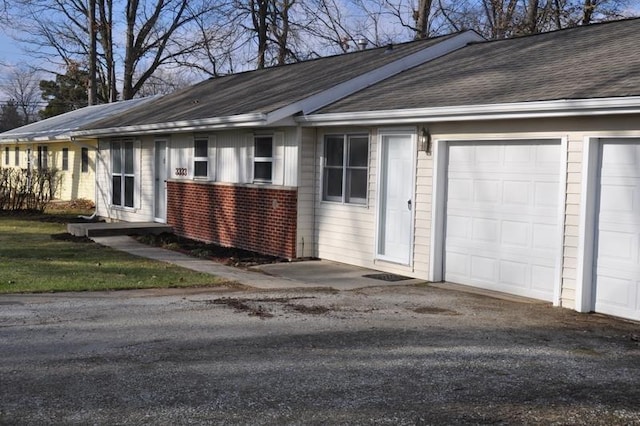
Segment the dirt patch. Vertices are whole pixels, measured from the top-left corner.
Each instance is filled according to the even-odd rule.
[[[140,242],[149,245],[177,251],[191,256],[210,260],[230,266],[246,268],[259,265],[282,262],[286,262],[287,259],[258,253],[242,249],[221,246],[181,237],[171,233],[163,233],[159,235],[147,235],[135,237]]]
[[[271,318],[275,316],[260,304],[256,307],[247,304],[248,300],[244,299],[232,298],[222,298],[211,301],[210,303],[218,305],[225,305],[230,307],[234,309],[238,312],[247,312],[249,316],[254,316],[258,317],[262,319]]]
[[[224,305],[232,308],[239,312],[246,312],[251,316],[255,316],[262,319],[273,318],[275,315],[273,310],[269,309],[268,304],[275,305],[274,309],[285,309],[292,310],[299,313],[313,315],[318,315],[327,313],[331,310],[324,306],[309,306],[302,304],[289,303],[293,300],[302,299],[311,299],[308,297],[285,297],[283,298],[256,298],[252,299],[244,298],[222,298],[209,301],[207,303],[218,305]]]
[[[452,310],[430,306],[425,306],[413,309],[413,312],[421,314],[426,314],[447,315],[461,315],[457,312]]]

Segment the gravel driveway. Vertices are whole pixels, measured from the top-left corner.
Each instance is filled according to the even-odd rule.
[[[376,288],[338,292],[309,291],[171,290],[73,294],[0,296],[0,424],[461,424],[640,424],[640,325],[595,315],[585,315],[536,303],[521,303],[425,286]]]

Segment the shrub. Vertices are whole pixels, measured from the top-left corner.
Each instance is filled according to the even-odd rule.
[[[0,210],[5,211],[32,211],[43,212],[45,208],[57,191],[60,183],[61,177],[57,169],[34,170],[11,168],[0,169]]]

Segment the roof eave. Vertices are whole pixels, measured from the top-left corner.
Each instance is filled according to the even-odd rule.
[[[296,121],[305,126],[364,125],[401,124],[420,122],[466,121],[512,119],[600,115],[640,113],[640,96],[619,98],[577,99],[494,104],[391,110],[314,114],[297,117]]]
[[[267,115],[262,113],[253,113],[249,114],[193,120],[178,121],[174,122],[139,125],[94,129],[90,129],[75,131],[71,133],[71,137],[94,137],[127,136],[153,134],[170,132],[175,133],[224,129],[261,126],[267,124]]]

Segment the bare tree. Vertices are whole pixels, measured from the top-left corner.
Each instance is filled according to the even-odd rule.
[[[37,119],[37,112],[40,106],[41,94],[39,86],[40,76],[35,70],[24,67],[17,67],[12,69],[8,73],[8,78],[4,92],[6,96],[12,100],[22,117],[23,124],[28,124]]]

